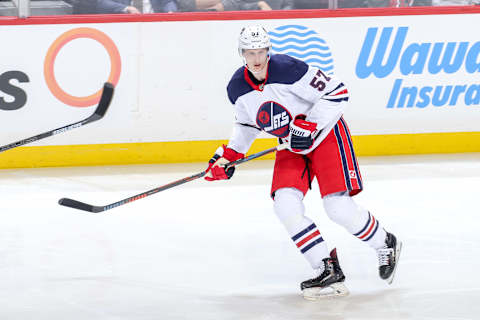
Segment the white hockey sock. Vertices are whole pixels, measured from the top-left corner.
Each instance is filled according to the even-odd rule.
[[[314,222],[304,215],[305,209],[303,203],[303,193],[295,188],[283,188],[275,191],[274,206],[274,210],[277,216],[283,224],[297,247],[314,269],[323,268],[323,259],[329,257],[327,246]]]
[[[384,246],[386,237],[386,232],[380,225],[379,221],[368,211],[358,206],[348,194],[344,192],[328,195],[323,198],[323,202],[325,210],[330,219],[348,230],[348,231],[359,239],[365,242],[375,250]]]

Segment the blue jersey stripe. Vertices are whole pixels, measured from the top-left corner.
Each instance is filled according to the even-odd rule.
[[[349,177],[348,167],[348,163],[346,157],[344,146],[341,137],[338,124],[336,124],[334,128],[334,132],[337,140],[337,144],[338,144],[342,162],[342,165],[344,173],[344,178],[348,190],[352,190],[352,186]]]
[[[329,97],[325,97],[325,95],[322,99],[334,102],[337,102],[348,101],[348,97],[341,98],[331,99]]]
[[[336,88],[325,94],[326,95],[328,95],[335,91],[344,86],[343,82],[342,84],[341,82]]]
[[[347,136],[350,149],[351,150],[352,158],[356,174],[357,179],[359,186],[360,189],[363,189],[363,184],[360,173],[359,168],[355,154],[351,137],[348,131],[347,126],[345,121],[342,116],[340,119],[340,120],[344,127]]]

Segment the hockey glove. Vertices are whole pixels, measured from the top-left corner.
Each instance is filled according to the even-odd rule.
[[[301,151],[306,150],[312,147],[314,141],[314,137],[317,133],[317,124],[309,121],[305,121],[304,116],[298,116],[290,123],[289,132],[289,144],[290,150],[297,152]]]
[[[213,157],[210,159],[208,167],[206,171],[207,173],[205,177],[206,181],[223,180],[230,179],[233,175],[235,170],[234,166],[226,168],[225,167],[226,164],[233,161],[244,158],[244,154],[236,152],[236,151],[223,145],[222,147],[219,147]]]

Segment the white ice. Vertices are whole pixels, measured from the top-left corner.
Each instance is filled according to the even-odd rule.
[[[403,241],[403,252],[395,280],[390,287],[378,277],[375,252],[328,219],[324,213],[316,184],[305,200],[308,214],[318,225],[330,248],[336,246],[350,292],[349,297],[312,302],[304,300],[300,294],[299,283],[314,274],[275,216],[269,194],[273,161],[253,161],[240,166],[232,180],[212,183],[197,180],[99,214],[90,214],[57,205],[58,198],[68,197],[97,205],[105,205],[204,170],[204,163],[189,164],[0,170],[0,320],[52,320],[240,319],[335,319],[416,319],[455,320],[480,318],[480,154],[447,155],[359,158],[366,189],[356,197],[357,202],[371,211],[385,227]]]

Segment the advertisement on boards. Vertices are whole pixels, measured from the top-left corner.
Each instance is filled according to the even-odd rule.
[[[0,109],[2,126],[7,129],[1,139],[3,144],[84,118],[92,113],[104,81],[111,81],[118,87],[109,112],[102,122],[74,132],[35,144],[50,145],[216,140],[230,137],[233,114],[226,93],[226,86],[231,76],[243,63],[237,51],[238,34],[243,26],[254,23],[265,25],[273,41],[272,54],[288,54],[320,68],[327,74],[341,78],[351,94],[351,100],[345,116],[354,135],[368,135],[479,131],[480,106],[480,39],[471,27],[479,17],[475,14],[449,15],[326,18],[212,21],[156,21],[132,23],[38,25],[34,26],[9,26],[0,30],[0,34],[10,45],[3,51],[0,74]]]

